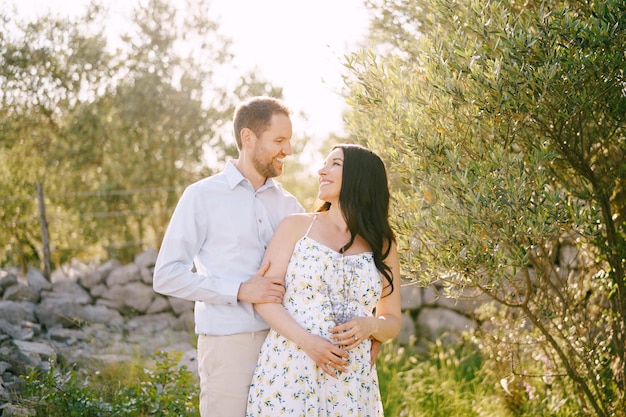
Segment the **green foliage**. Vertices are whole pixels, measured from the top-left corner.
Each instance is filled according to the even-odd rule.
[[[550,404],[553,397],[540,390],[542,385],[528,382],[518,385],[510,379],[506,385],[496,380],[496,375],[470,338],[462,338],[458,343],[445,345],[440,341],[433,343],[425,353],[416,353],[415,346],[400,346],[394,343],[384,344],[377,362],[377,368],[385,415],[402,417],[421,416],[448,416],[452,415],[496,417],[568,417],[578,414],[566,404]],[[110,364],[97,371],[62,371],[51,367],[48,371],[36,370],[25,376],[20,405],[31,413],[53,417],[92,416],[144,417],[151,416],[197,416],[199,386],[193,375],[184,367],[177,365],[182,353],[155,352],[154,363],[148,366],[126,363]]]
[[[215,163],[228,155],[234,156],[232,134],[225,126],[231,121],[234,108],[241,98],[253,94],[281,96],[282,91],[252,74],[243,73],[232,91],[228,90],[217,74],[224,73],[236,74],[231,68],[230,41],[221,36],[218,25],[208,17],[208,0],[194,0],[178,8],[163,0],[151,0],[138,7],[122,33],[105,33],[109,17],[106,10],[94,3],[81,15],[69,19],[45,14],[28,23],[7,11],[0,12],[0,129],[0,264],[36,264],[40,262],[42,242],[36,196],[37,184],[42,182],[52,249],[52,262],[58,267],[74,257],[88,260],[114,258],[126,263],[147,247],[157,248],[172,211],[184,187],[213,172]]]
[[[373,48],[348,57],[351,113],[347,125],[355,137],[381,153],[388,164],[394,187],[394,219],[399,237],[404,270],[424,284],[439,279],[448,284],[449,294],[460,296],[477,292],[496,302],[476,315],[482,324],[480,345],[500,378],[510,378],[538,387],[538,392],[549,392],[546,398],[532,397],[559,413],[565,403],[574,414],[622,415],[626,409],[626,288],[624,284],[626,252],[625,208],[626,100],[624,89],[626,11],[623,2],[495,2],[474,0],[442,1],[407,0],[370,2],[376,16]]]
[[[385,415],[409,417],[414,416],[493,416],[508,417],[513,415],[507,405],[504,391],[498,387],[493,375],[483,367],[483,361],[477,348],[467,341],[453,346],[446,346],[440,341],[436,341],[429,349],[427,353],[421,354],[414,353],[412,346],[403,347],[390,343],[383,345],[377,364]]]
[[[199,416],[197,408],[199,388],[196,379],[186,367],[178,365],[182,355],[180,352],[156,352],[153,357],[155,361],[154,369],[142,368],[139,372],[130,364],[120,364],[106,368],[102,372],[76,371],[72,370],[63,372],[51,366],[48,371],[34,370],[24,377],[23,395],[20,401],[22,406],[40,416],[60,417],[105,416],[133,417],[156,416]]]
[[[379,380],[385,415],[402,417],[421,416],[435,417],[442,416],[527,417],[567,417],[582,415],[575,402],[569,399],[566,393],[554,394],[553,386],[545,384],[541,378],[519,378],[511,377],[498,380],[499,370],[493,368],[493,362],[484,358],[475,335],[466,334],[457,342],[445,343],[440,340],[433,342],[424,353],[419,353],[415,346],[400,346],[394,343],[384,344],[377,362]],[[573,387],[570,384],[568,392],[571,397]]]

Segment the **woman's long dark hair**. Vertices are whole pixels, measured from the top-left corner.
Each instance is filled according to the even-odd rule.
[[[357,234],[362,236],[372,249],[374,261],[377,269],[382,273],[391,288],[392,293],[394,289],[391,268],[384,263],[395,240],[395,236],[389,223],[389,210],[390,196],[386,171],[384,164],[380,157],[370,150],[362,146],[354,144],[337,144],[332,149],[342,148],[344,158],[342,173],[342,185],[339,197],[339,203],[351,235],[350,241],[339,252],[344,253],[352,245]],[[330,207],[330,203],[324,202],[316,211],[327,211]]]

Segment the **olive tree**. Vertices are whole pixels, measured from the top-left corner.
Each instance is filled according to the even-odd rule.
[[[626,212],[626,89],[625,70],[626,10],[623,2],[535,2],[463,0],[449,1],[387,0],[368,2],[375,16],[371,48],[347,57],[349,100],[353,110],[347,117],[350,132],[380,152],[388,162],[395,189],[394,216],[401,243],[403,267],[425,285],[437,279],[445,283],[452,296],[476,294],[493,300],[476,313],[480,342],[508,391],[511,407],[526,407],[526,413],[583,413],[601,416],[626,415],[626,289],[624,285],[626,250],[624,223]]]

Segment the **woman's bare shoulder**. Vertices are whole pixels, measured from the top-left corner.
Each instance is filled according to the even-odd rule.
[[[287,247],[292,248],[299,239],[304,236],[309,226],[313,220],[314,215],[307,213],[300,213],[289,215],[282,220],[275,232],[270,243],[268,249],[272,254],[276,247],[280,247],[281,250]]]
[[[308,225],[312,222],[314,217],[316,213],[295,213],[289,215],[284,218],[282,222],[290,226],[295,226]]]
[[[279,227],[277,230],[290,235],[303,235],[313,220],[315,213],[297,213],[286,216],[279,225]]]

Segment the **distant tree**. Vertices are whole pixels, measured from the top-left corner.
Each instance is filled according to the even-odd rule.
[[[19,261],[25,269],[27,262],[37,258],[41,246],[35,195],[37,182],[50,182],[47,190],[54,193],[56,182],[50,178],[58,176],[58,162],[52,152],[63,146],[59,133],[63,128],[65,116],[70,108],[83,99],[90,87],[96,91],[104,85],[109,75],[106,67],[109,57],[103,48],[104,39],[101,33],[86,34],[89,28],[93,29],[94,18],[102,11],[96,7],[92,7],[78,26],[46,16],[35,22],[23,22],[4,12],[0,21],[0,84],[0,121],[2,125],[0,145],[0,198],[3,208],[0,212],[2,251],[7,261]],[[53,207],[50,214],[54,215],[55,211]]]
[[[264,94],[281,97],[282,91],[250,73],[242,73],[238,84],[230,92],[221,78],[225,72],[237,77],[231,66],[230,41],[221,35],[217,23],[208,18],[209,1],[193,0],[184,8],[176,8],[165,0],[151,0],[138,5],[126,32],[119,34],[106,31],[107,10],[95,2],[79,17],[42,16],[31,22],[25,22],[6,11],[0,21],[0,127],[0,202],[3,208],[0,214],[0,263],[37,262],[41,248],[35,193],[37,182],[44,183],[55,263],[60,264],[73,257],[116,257],[127,261],[145,246],[157,246],[176,202],[184,186],[212,172],[210,161],[236,154],[231,131],[225,128],[231,120],[234,107],[243,96]]]
[[[436,279],[444,281],[452,295],[481,294],[494,300],[475,317],[480,325],[480,342],[510,392],[510,407],[521,414],[626,416],[626,289],[624,284],[626,255],[626,132],[626,54],[626,8],[623,1],[589,2],[446,1],[384,0],[368,2],[374,14],[372,50],[359,52],[348,59],[351,112],[347,127],[355,136],[381,152],[389,164],[395,187],[395,220],[402,244],[404,268],[425,284]],[[571,256],[563,256],[565,250],[573,249]]]

